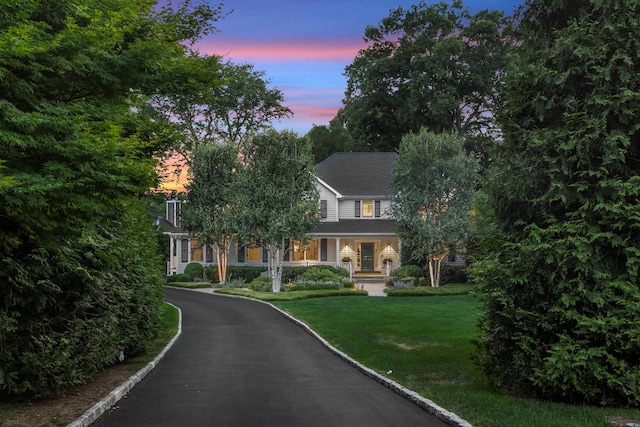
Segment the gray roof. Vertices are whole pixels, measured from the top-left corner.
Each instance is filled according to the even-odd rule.
[[[390,219],[372,219],[368,220],[362,219],[343,219],[337,222],[320,222],[316,227],[312,234],[317,235],[325,234],[330,235],[391,235],[395,234],[397,221]]]
[[[315,166],[315,170],[319,178],[346,197],[376,196],[381,197],[391,197],[391,183],[396,154],[392,152],[339,152],[332,155]]]

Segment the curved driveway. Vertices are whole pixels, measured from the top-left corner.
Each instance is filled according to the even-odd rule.
[[[258,302],[178,289],[166,289],[166,300],[181,308],[183,313],[182,334],[157,367],[127,395],[92,425],[101,426],[366,426],[445,426],[442,422],[414,404],[363,374],[332,353],[308,333],[267,305]]]

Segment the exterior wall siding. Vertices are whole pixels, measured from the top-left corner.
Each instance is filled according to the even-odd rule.
[[[338,220],[337,205],[337,199],[335,194],[322,185],[318,184],[317,186],[319,191],[319,200],[327,200],[327,218],[321,219],[324,221],[332,221],[334,222]]]

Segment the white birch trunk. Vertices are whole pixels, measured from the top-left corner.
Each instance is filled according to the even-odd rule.
[[[276,293],[280,292],[281,286],[283,266],[282,251],[278,246],[273,244],[268,244],[269,273],[272,283],[272,292]]]

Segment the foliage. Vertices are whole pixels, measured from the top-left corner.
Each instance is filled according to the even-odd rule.
[[[267,247],[270,273],[274,292],[278,292],[281,282],[282,268],[286,239],[303,240],[319,221],[319,201],[311,161],[311,154],[309,142],[288,131],[280,132],[272,130],[254,136],[243,151],[243,157],[246,165],[241,170],[236,191],[239,196],[242,228],[241,238],[247,245],[256,244]]]
[[[217,293],[244,296],[264,301],[295,301],[311,299],[334,297],[368,297],[367,291],[360,291],[348,289],[334,289],[326,290],[324,289],[291,291],[287,292],[260,292],[238,289],[221,289],[214,291]]]
[[[311,130],[304,136],[310,140],[313,157],[315,164],[319,163],[336,152],[346,152],[353,151],[354,145],[352,138],[346,129],[338,119],[334,117],[330,122],[329,126],[321,125],[313,125]]]
[[[166,279],[167,283],[184,282],[192,282],[194,277],[189,274],[185,273],[182,274],[178,274],[169,276]]]
[[[411,249],[411,260],[427,259],[432,286],[437,287],[439,283],[440,266],[442,261],[450,251],[464,247],[470,228],[471,201],[475,192],[478,179],[478,165],[477,160],[463,152],[461,139],[451,134],[434,134],[423,129],[419,134],[411,134],[403,137],[398,154],[392,183],[393,189],[392,212],[398,222],[397,233],[406,247]]]
[[[228,275],[227,280],[238,280],[249,283],[258,277],[263,273],[267,271],[267,267],[245,266],[229,266],[227,272]],[[209,280],[213,283],[219,283],[218,276],[217,266],[205,267],[207,280]]]
[[[153,156],[163,151],[166,143],[151,131],[152,120],[141,112],[140,99],[154,91],[153,83],[167,63],[184,58],[185,44],[210,31],[219,11],[206,6],[153,9],[152,1],[126,2],[115,0],[62,0],[54,2],[16,2],[0,0],[0,93],[0,218],[0,395],[29,398],[52,395],[91,376],[93,372],[117,360],[120,351],[130,354],[142,351],[156,332],[162,294],[155,250],[156,244],[149,216],[139,208],[141,198],[157,181]]]
[[[407,288],[394,288],[386,289],[385,293],[390,297],[408,297],[413,296],[417,297],[424,296],[444,296],[467,295],[474,295],[479,294],[479,288],[477,285],[467,284],[449,284],[434,288],[429,286],[425,287],[423,286]]]
[[[505,137],[496,158],[496,166],[488,192],[499,240],[492,233],[483,257],[474,263],[474,278],[486,288],[486,314],[481,324],[485,337],[480,346],[480,364],[500,387],[512,393],[567,402],[640,407],[640,316],[640,129],[636,118],[640,99],[637,54],[640,50],[640,24],[636,18],[639,2],[632,0],[609,2],[592,0],[584,2],[554,1],[529,1],[520,14],[518,67],[509,78],[505,93],[505,109],[500,118]]]
[[[292,282],[296,281],[300,277],[304,275],[309,269],[320,270],[324,270],[329,271],[336,274],[342,278],[349,277],[349,272],[344,268],[327,265],[318,265],[320,266],[300,267],[294,267],[288,266],[283,268],[282,279],[283,282]]]
[[[21,253],[13,252],[11,258],[7,257],[5,246],[0,263],[0,278],[4,286],[0,289],[1,305],[0,317],[2,349],[0,353],[0,394],[13,397],[44,397],[57,394],[70,385],[85,381],[97,370],[116,361],[121,350],[128,356],[143,351],[156,333],[162,294],[157,258],[153,244],[155,238],[145,212],[130,210],[125,211],[114,223],[85,229],[82,238],[61,240],[56,248],[24,248]],[[118,234],[112,232],[117,223]]]
[[[361,149],[368,151],[393,151],[399,146],[402,136],[425,127],[436,133],[448,132],[467,137],[471,149],[481,153],[485,150],[474,146],[497,131],[491,113],[498,103],[496,93],[501,84],[511,44],[504,31],[506,21],[502,12],[482,10],[473,15],[457,0],[449,4],[444,2],[428,5],[423,1],[406,9],[400,7],[394,10],[376,26],[368,26],[365,30],[364,40],[369,46],[359,51],[352,64],[346,67],[347,88],[339,118]]]
[[[189,276],[193,279],[197,279],[195,278],[201,279],[203,278],[204,268],[201,263],[193,263],[194,262],[187,264],[187,265],[184,270],[184,274]]]
[[[441,284],[454,283],[459,283],[457,284],[467,283],[469,279],[467,269],[466,267],[460,266],[443,264],[441,272]]]
[[[263,71],[255,71],[252,64],[235,64],[216,55],[204,55],[192,51],[184,60],[175,62],[169,65],[167,72],[173,78],[157,83],[160,87],[157,94],[150,100],[151,111],[158,120],[172,124],[175,128],[172,149],[186,161],[191,160],[191,153],[200,147],[210,145],[230,145],[237,148],[246,142],[252,134],[267,129],[272,120],[287,117],[292,114],[290,109],[283,106],[284,96],[279,89],[270,87]]]
[[[328,281],[339,282],[342,278],[347,276],[340,275],[331,268],[327,268],[320,266],[314,266],[307,269],[299,276],[297,280],[302,281],[327,282]]]
[[[422,270],[423,269],[416,265],[403,265],[393,271],[393,276],[401,278],[412,277],[416,278],[423,277],[424,275]]]
[[[253,280],[249,285],[249,289],[253,291],[264,292],[271,292],[272,288],[272,282],[270,276],[260,276]]]
[[[234,184],[237,177],[236,171],[240,166],[238,159],[239,153],[236,147],[232,145],[206,145],[195,150],[192,155],[189,172],[189,182],[186,186],[188,192],[186,201],[183,205],[181,216],[182,225],[189,230],[190,235],[196,238],[200,244],[212,245],[216,253],[217,277],[222,282],[226,281],[228,256],[232,241],[238,232],[236,194]]]

